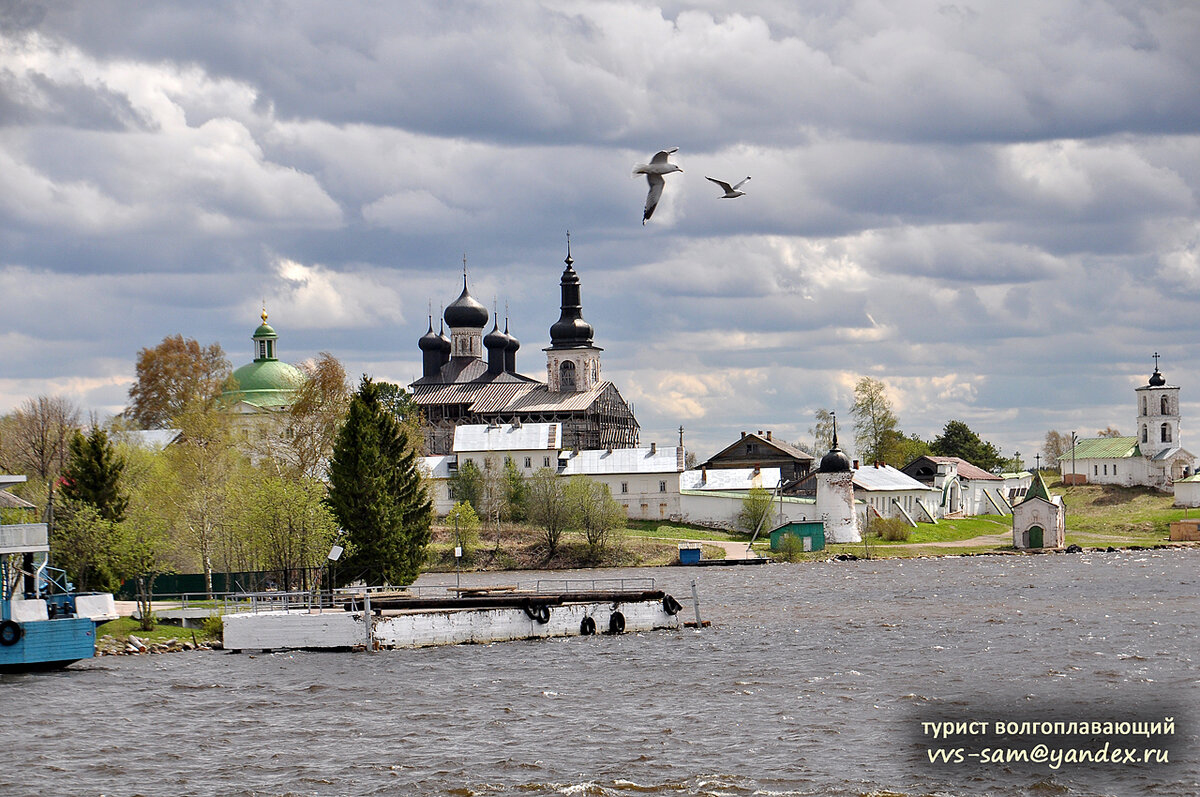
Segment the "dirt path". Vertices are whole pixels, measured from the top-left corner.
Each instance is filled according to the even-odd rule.
[[[724,549],[727,559],[739,559],[760,558],[757,552],[748,551],[749,545],[745,542],[674,538],[652,537],[648,538],[665,542],[684,542],[715,546]]]

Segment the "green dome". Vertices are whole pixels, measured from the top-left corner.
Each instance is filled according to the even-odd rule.
[[[303,373],[294,366],[277,360],[255,360],[235,370],[233,376],[237,383],[237,388],[225,391],[226,396],[260,407],[288,406],[294,398],[295,392],[305,381]]]
[[[255,331],[252,336],[254,339],[265,338],[277,338],[278,336],[274,329],[264,321]]]

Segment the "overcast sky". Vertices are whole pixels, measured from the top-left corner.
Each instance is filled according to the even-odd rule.
[[[115,413],[125,405],[138,351],[176,333],[223,346],[235,367],[252,359],[250,339],[264,299],[285,360],[298,362],[328,350],[357,374],[406,384],[421,374],[417,341],[432,313],[458,296],[465,252],[473,295],[504,313],[521,344],[517,370],[542,379],[568,228],[587,318],[603,351],[602,372],[635,407],[644,443],[685,441],[703,458],[749,429],[807,442],[817,407],[848,415],[854,384],[864,374],[884,381],[903,430],[930,439],[952,418],[1030,462],[1048,429],[1133,433],[1133,387],[1146,382],[1157,350],[1168,382],[1182,387],[1184,445],[1200,454],[1200,3],[1145,0],[862,1],[386,3],[0,2],[0,413],[37,394],[62,394],[88,409]],[[630,171],[659,149],[676,146],[679,164],[651,221],[640,224],[647,182]],[[725,201],[706,175],[735,182],[750,174],[746,197]]]

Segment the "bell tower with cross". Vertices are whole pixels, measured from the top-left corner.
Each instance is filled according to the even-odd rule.
[[[1159,369],[1159,355],[1156,351],[1153,356],[1155,363],[1155,368],[1147,383],[1135,389],[1137,407],[1136,434],[1141,453],[1152,458],[1159,453],[1182,446],[1179,387],[1169,385]]]

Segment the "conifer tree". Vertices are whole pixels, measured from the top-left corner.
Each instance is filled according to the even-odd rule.
[[[62,474],[62,491],[65,497],[87,504],[95,508],[101,519],[120,523],[123,519],[128,500],[121,490],[121,478],[126,462],[117,454],[105,431],[95,426],[87,437],[77,430],[69,443],[70,458]]]
[[[361,579],[367,584],[409,584],[418,576],[430,534],[432,507],[417,469],[416,456],[396,418],[381,401],[378,386],[365,374],[358,391],[351,402],[347,419],[337,437],[329,470],[329,491],[325,500],[345,534],[345,553],[337,570],[343,582]]]

